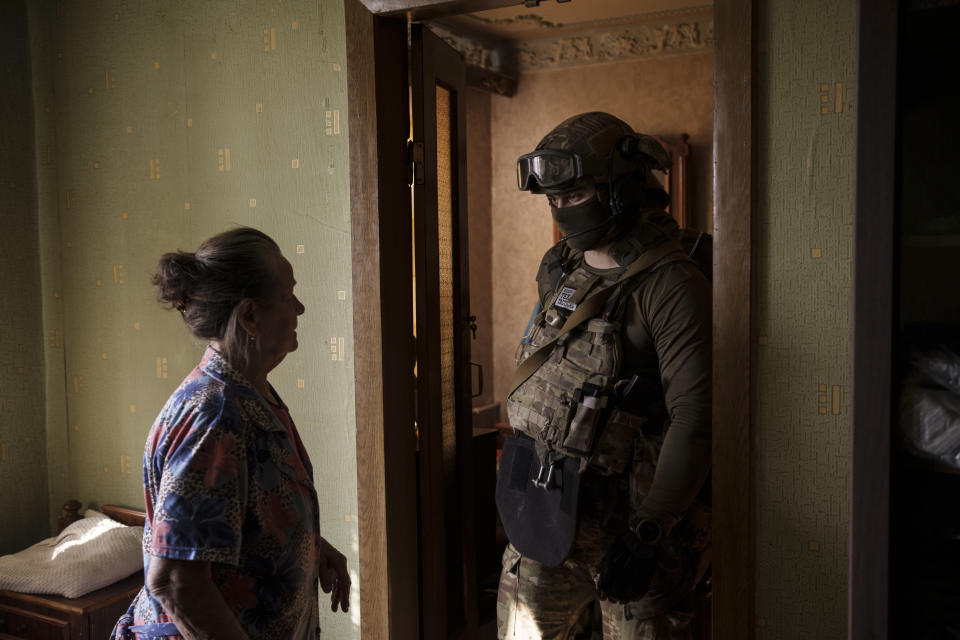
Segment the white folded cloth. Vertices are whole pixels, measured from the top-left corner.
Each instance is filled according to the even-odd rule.
[[[58,536],[45,539],[19,552],[0,557],[0,589],[29,593],[60,595],[74,598],[109,585],[143,569],[142,542],[143,528],[127,526],[115,521],[98,511],[86,510],[84,518],[71,524]]]

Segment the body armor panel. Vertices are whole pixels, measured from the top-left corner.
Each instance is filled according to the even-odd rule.
[[[560,337],[546,362],[507,397],[507,413],[511,425],[540,443],[546,463],[565,457],[581,459],[580,471],[591,468],[605,475],[621,473],[629,467],[634,458],[635,440],[642,432],[646,419],[620,409],[616,405],[625,383],[618,383],[622,367],[621,326],[619,319],[591,318],[586,325]],[[579,267],[558,282],[549,296],[544,299],[545,308],[534,318],[531,328],[521,344],[517,361],[518,365],[542,346],[556,337],[567,317],[600,281],[600,277]],[[645,454],[660,450],[653,442],[642,447]],[[647,461],[646,468],[653,469],[656,457]]]

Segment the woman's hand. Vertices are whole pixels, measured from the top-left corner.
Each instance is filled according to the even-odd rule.
[[[319,562],[319,578],[321,587],[325,594],[332,591],[331,600],[331,610],[336,612],[339,604],[340,609],[346,613],[349,609],[351,582],[348,571],[346,557],[325,540],[321,538],[321,544]]]

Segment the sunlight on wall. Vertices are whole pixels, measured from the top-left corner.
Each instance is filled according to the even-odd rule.
[[[351,580],[350,605],[349,613],[351,621],[356,629],[360,629],[360,612],[359,575],[359,571],[355,562],[348,567]],[[351,531],[351,544],[350,549],[351,553],[350,557],[355,558],[359,557],[359,538],[357,530]]]

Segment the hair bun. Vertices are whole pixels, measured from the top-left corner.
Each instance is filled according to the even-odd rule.
[[[157,288],[157,297],[159,301],[168,303],[182,313],[185,312],[198,271],[199,263],[194,252],[175,251],[162,255],[158,261],[155,273],[152,278],[152,282]]]

